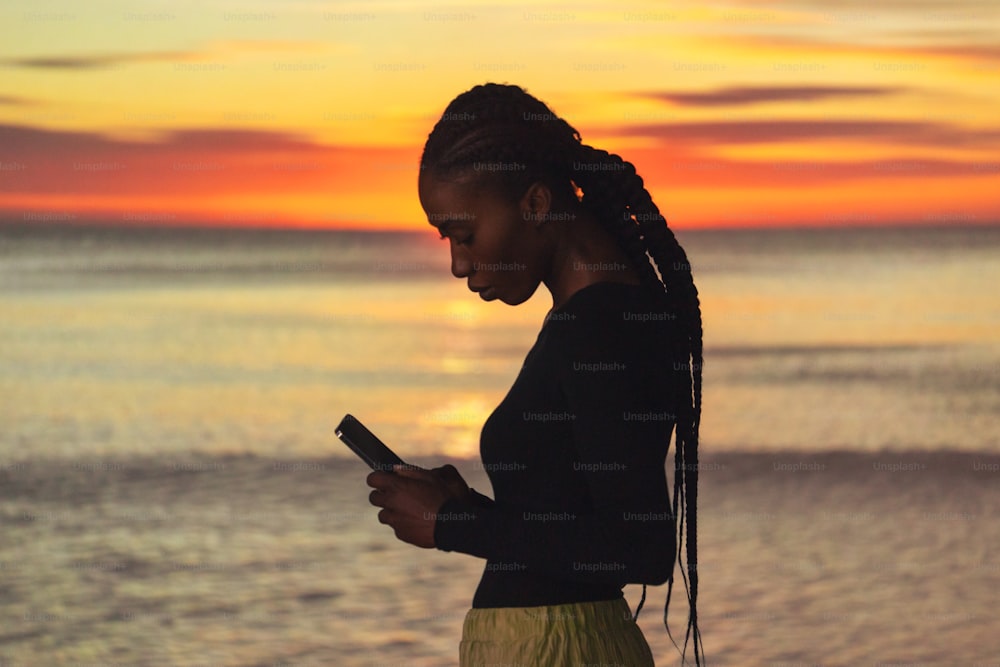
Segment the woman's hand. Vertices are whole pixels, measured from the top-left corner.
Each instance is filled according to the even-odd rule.
[[[369,497],[371,504],[383,508],[378,514],[378,521],[392,527],[398,539],[425,548],[434,548],[434,529],[438,512],[445,501],[453,497],[465,500],[470,496],[469,488],[453,465],[447,465],[431,470],[424,469],[414,466],[394,466],[395,473],[375,471],[368,475],[366,483],[374,488]]]
[[[452,495],[464,501],[472,500],[472,495],[469,487],[455,467],[447,463],[446,465],[436,468],[430,470],[430,472],[435,473],[439,478],[452,493]]]

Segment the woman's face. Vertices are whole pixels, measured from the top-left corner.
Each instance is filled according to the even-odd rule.
[[[468,278],[468,287],[487,301],[498,299],[510,305],[520,304],[531,297],[542,280],[548,275],[552,260],[551,245],[537,223],[540,206],[547,213],[549,201],[544,190],[539,196],[539,187],[530,187],[520,202],[511,202],[490,188],[478,187],[473,180],[441,180],[426,173],[420,175],[418,196],[430,223],[450,241],[451,271],[456,278]]]

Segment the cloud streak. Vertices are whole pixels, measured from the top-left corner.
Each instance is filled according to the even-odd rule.
[[[39,103],[35,100],[19,96],[5,95],[0,95],[0,105],[11,106],[34,106]]]
[[[780,35],[742,35],[726,37],[724,44],[729,47],[737,46],[756,53],[769,52],[785,56],[794,57],[798,60],[819,55],[867,56],[876,59],[890,59],[890,61],[873,60],[873,67],[883,66],[891,70],[890,63],[892,59],[920,60],[930,58],[942,58],[994,65],[1000,58],[1000,47],[993,43],[966,43],[955,41],[940,43],[928,43],[916,45],[877,43],[856,43]],[[922,69],[926,63],[913,61],[914,69]]]
[[[13,68],[72,70],[103,69],[129,64],[149,62],[169,62],[199,60],[205,57],[203,53],[188,51],[165,51],[161,52],[141,52],[110,54],[48,56],[21,58],[11,58],[0,60],[0,65]]]
[[[30,99],[26,97],[22,97],[15,95],[0,95],[0,105],[12,107],[31,107],[36,106],[39,104],[38,100]]]
[[[644,93],[643,97],[665,101],[680,106],[700,106],[705,107],[746,105],[771,102],[799,102],[819,100],[836,97],[878,96],[891,94],[903,91],[901,87],[873,86],[734,86],[699,92],[677,92],[667,91]]]
[[[803,120],[772,119],[774,120],[710,121],[674,123],[642,123],[614,128],[605,128],[601,133],[654,138],[671,142],[720,144],[718,145],[776,143],[834,139],[862,139],[907,146],[920,145],[952,148],[957,146],[977,148],[995,147],[1000,141],[1000,129],[976,130],[961,128],[951,124],[932,122],[884,120],[839,120],[835,119]]]
[[[46,55],[0,59],[0,66],[15,68],[63,70],[82,70],[105,69],[124,65],[155,62],[185,62],[200,61],[230,57],[233,53],[255,52],[265,52],[314,51],[328,46],[313,42],[299,42],[284,40],[230,40],[214,43],[208,48],[199,50],[151,51],[81,54]]]

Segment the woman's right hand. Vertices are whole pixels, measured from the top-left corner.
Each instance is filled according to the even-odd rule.
[[[469,487],[456,468],[453,465],[447,464],[440,467],[430,469],[442,482],[451,493],[462,501],[469,501],[473,498]]]

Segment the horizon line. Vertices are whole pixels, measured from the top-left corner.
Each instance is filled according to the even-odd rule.
[[[296,232],[394,234],[429,235],[435,233],[428,223],[426,232],[416,228],[359,226],[325,226],[305,224],[230,224],[208,220],[201,222],[169,221],[133,222],[99,219],[63,220],[25,220],[0,216],[0,229],[46,229],[52,231],[78,229],[100,229],[142,231],[169,231]],[[980,221],[958,218],[954,220],[928,220],[876,221],[852,220],[812,223],[796,223],[776,222],[768,224],[750,224],[726,223],[688,227],[667,226],[673,231],[682,233],[697,232],[781,231],[886,230],[919,229],[927,230],[1000,228],[1000,219]]]

